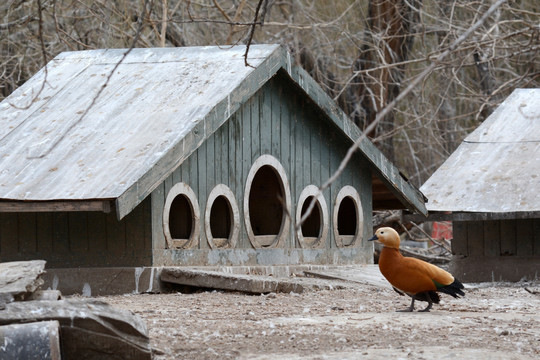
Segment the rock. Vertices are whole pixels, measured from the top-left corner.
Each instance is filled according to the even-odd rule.
[[[4,308],[5,304],[12,301],[25,300],[44,283],[40,276],[45,272],[44,270],[46,262],[43,260],[36,260],[32,261],[21,261],[0,263],[0,308]]]
[[[0,325],[16,324],[40,321],[57,321],[60,325],[60,335],[62,346],[62,358],[67,359],[87,360],[108,359],[143,360],[151,359],[152,356],[147,329],[142,319],[129,311],[116,309],[103,302],[84,300],[62,300],[44,301],[35,301],[13,302],[6,305],[4,310],[0,311]]]

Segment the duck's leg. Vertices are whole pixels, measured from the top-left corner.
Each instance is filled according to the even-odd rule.
[[[424,309],[423,310],[419,310],[419,312],[429,312],[432,307],[433,302],[429,294],[425,293],[424,294],[424,300],[428,302],[428,306]]]
[[[396,311],[398,312],[410,312],[414,311],[414,304],[415,300],[414,297],[411,297],[412,301],[411,300],[411,304],[407,309],[401,310]]]

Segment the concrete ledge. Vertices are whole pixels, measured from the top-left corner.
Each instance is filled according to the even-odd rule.
[[[382,286],[387,285],[379,271],[377,265],[356,265],[336,266],[314,265],[285,265],[281,266],[239,266],[185,267],[143,267],[97,268],[47,269],[42,277],[44,281],[43,289],[59,290],[62,294],[67,295],[79,294],[83,296],[96,296],[170,291],[170,283],[197,287],[254,293],[285,292],[302,292],[308,289],[328,289],[353,286],[358,283]]]
[[[452,274],[462,282],[484,282],[505,281],[516,282],[522,280],[537,280],[540,275],[539,257],[508,256],[492,257],[471,257],[453,256],[449,269]]]
[[[42,289],[60,290],[62,294],[67,295],[79,294],[85,296],[94,296],[111,295],[133,293],[158,292],[161,290],[159,276],[161,269],[152,267],[114,267],[112,268],[78,268],[56,269],[46,269],[46,273],[42,277],[44,281]]]
[[[361,243],[356,247],[321,249],[279,248],[250,249],[246,248],[228,249],[154,249],[153,264],[161,266],[232,266],[291,266],[314,265],[325,265],[329,266],[366,264],[373,263],[373,257],[372,244]]]

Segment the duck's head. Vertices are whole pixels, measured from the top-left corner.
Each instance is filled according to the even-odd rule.
[[[398,233],[392,228],[388,227],[378,228],[373,237],[367,241],[372,241],[377,240],[381,243],[386,247],[399,249],[400,241],[400,237]]]

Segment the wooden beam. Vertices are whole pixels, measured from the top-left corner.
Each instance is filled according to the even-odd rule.
[[[71,201],[60,201],[0,201],[0,212],[56,212],[99,211],[106,213],[111,212],[111,200],[93,200]]]
[[[452,213],[430,212],[427,218],[417,215],[419,214],[403,213],[403,221],[476,221],[499,220],[522,219],[531,219],[540,218],[540,211],[527,211],[523,212],[512,212],[496,213],[474,212],[456,212]]]

